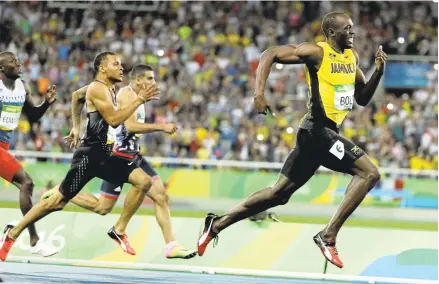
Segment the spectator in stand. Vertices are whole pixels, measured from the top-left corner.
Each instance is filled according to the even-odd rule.
[[[161,100],[146,107],[148,121],[157,123],[178,122],[180,131],[169,139],[158,133],[142,136],[142,151],[145,155],[208,159],[235,159],[247,161],[262,161],[281,162],[294,145],[296,129],[292,129],[306,110],[307,90],[303,69],[278,65],[267,82],[267,96],[275,106],[276,119],[256,115],[252,109],[255,73],[262,51],[273,45],[322,40],[321,17],[329,11],[336,10],[346,11],[356,24],[355,50],[362,55],[360,63],[362,70],[367,70],[374,65],[373,58],[376,47],[382,44],[386,54],[437,55],[437,2],[258,2],[160,2],[154,17],[149,13],[89,9],[85,10],[50,8],[48,2],[0,2],[0,50],[14,51],[23,62],[24,76],[34,90],[43,94],[48,81],[54,82],[60,94],[66,95],[86,84],[94,77],[90,63],[97,52],[107,50],[117,52],[128,69],[134,62],[154,65],[160,78]],[[377,97],[367,108],[356,107],[343,124],[342,133],[366,150],[378,166],[390,166],[423,169],[437,168],[437,69],[426,73],[429,83],[427,87],[398,98],[392,93]],[[43,151],[70,152],[60,137],[67,134],[71,126],[70,96],[60,99],[40,122],[29,124],[23,117],[12,145],[12,149]]]

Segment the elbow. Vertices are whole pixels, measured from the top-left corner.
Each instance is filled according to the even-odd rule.
[[[34,122],[38,121],[41,117],[42,116],[38,116],[35,112],[31,111],[28,111],[26,114],[27,117],[29,121]]]
[[[270,56],[272,54],[272,50],[271,49],[267,49],[261,54],[261,58],[264,58]]]
[[[360,106],[365,107],[369,104],[370,100],[369,100],[362,98],[363,99],[359,98],[361,99],[357,100],[357,104]]]
[[[125,126],[128,132],[133,133],[135,133],[137,129],[136,129],[133,127],[131,127],[125,124]]]
[[[357,105],[362,106],[363,106],[363,107],[367,105],[367,104],[359,93],[355,93],[354,95],[355,101],[357,104]]]
[[[35,119],[37,118],[33,115],[27,114],[27,118],[29,122],[35,122],[39,119]]]
[[[261,56],[260,60],[261,62],[264,61],[268,61],[272,63],[273,63],[275,59],[275,55],[273,51],[274,50],[268,49],[264,51]]]
[[[76,91],[72,93],[72,101],[74,104],[79,103],[85,103],[85,97],[80,95],[80,93]]]
[[[137,126],[136,128],[136,123],[134,123],[131,121],[125,121],[124,125],[128,132],[132,133],[136,133],[139,130]]]
[[[107,122],[111,127],[116,128],[122,123],[120,122],[115,119],[111,119],[108,121]]]
[[[75,92],[73,92],[72,95],[72,105],[75,105],[79,103],[80,101],[77,93]]]

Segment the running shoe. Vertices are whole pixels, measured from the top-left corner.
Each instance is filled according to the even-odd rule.
[[[5,261],[7,258],[9,252],[15,242],[16,241],[10,238],[9,237],[8,235],[9,231],[15,226],[13,226],[9,224],[5,227],[4,232],[4,233],[0,241],[0,260]]]
[[[30,252],[33,254],[37,254],[43,257],[48,257],[56,254],[60,251],[56,248],[43,242],[42,240],[39,240],[35,246],[31,247],[30,248]]]
[[[177,258],[186,259],[190,259],[196,256],[197,252],[198,251],[192,250],[188,250],[182,247],[180,244],[176,243],[176,244],[166,249],[165,256],[169,259]]]
[[[206,216],[205,221],[204,228],[203,232],[198,241],[198,252],[199,256],[203,256],[204,253],[207,247],[207,246],[212,239],[214,239],[213,247],[214,245],[214,248],[218,241],[218,234],[212,231],[213,220],[219,216],[213,213],[210,213]]]
[[[113,239],[122,249],[124,251],[129,254],[133,255],[137,255],[136,254],[134,250],[130,245],[129,240],[128,242],[128,237],[126,234],[122,234],[122,235],[116,233],[114,225],[108,232],[109,237]]]
[[[325,258],[330,262],[336,266],[340,268],[343,268],[343,264],[338,255],[338,251],[337,251],[335,242],[330,242],[324,241],[321,237],[320,233],[319,233],[313,237],[313,239],[315,243],[320,249]]]

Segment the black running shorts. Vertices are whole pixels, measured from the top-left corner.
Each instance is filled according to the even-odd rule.
[[[339,172],[353,175],[352,168],[354,162],[364,155],[364,151],[349,140],[341,136],[332,129],[324,127],[318,127],[320,128],[306,129],[299,128],[296,139],[296,146],[288,156],[286,161],[281,169],[281,173],[297,185],[302,185],[311,178],[320,166]]]
[[[123,186],[123,183],[111,183],[106,180],[103,180],[101,184],[101,196],[111,199],[116,200],[120,194],[122,190]],[[160,178],[157,173],[147,161],[142,156],[138,155],[137,156],[133,162],[147,174],[151,177],[153,181]]]
[[[121,184],[128,182],[128,178],[132,171],[138,167],[136,164],[119,158],[114,156],[109,156],[97,147],[84,146],[80,146],[74,154],[70,168],[66,176],[60,186],[60,191],[64,197],[70,200],[77,195],[88,182],[95,177],[97,177],[112,183]]]

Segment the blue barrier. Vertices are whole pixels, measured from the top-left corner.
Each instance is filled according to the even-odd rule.
[[[368,194],[369,197],[375,198],[383,200],[391,200],[400,199],[400,207],[407,208],[438,208],[438,200],[434,197],[416,196],[411,193],[409,189],[406,188],[399,190],[379,188],[373,188]],[[338,188],[334,193],[335,196],[343,196],[346,188]]]

